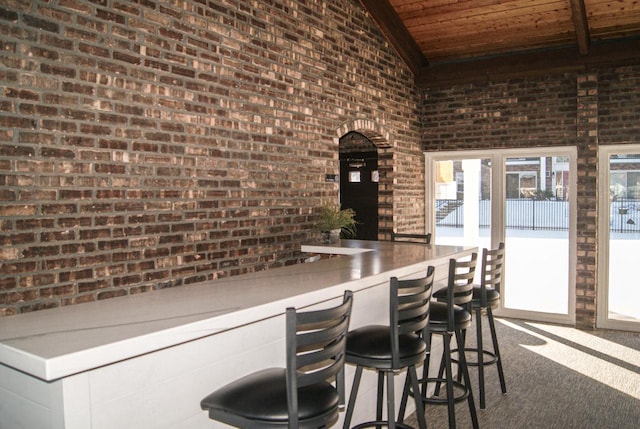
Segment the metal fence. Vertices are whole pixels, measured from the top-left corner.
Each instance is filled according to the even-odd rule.
[[[523,199],[506,199],[506,215],[505,222],[508,229],[548,230],[567,230],[569,225],[569,205],[567,201],[553,200]],[[620,232],[640,232],[640,199],[618,199],[610,203],[611,214],[609,223],[611,231]],[[462,227],[464,223],[464,204],[462,200],[442,200],[436,200],[436,225],[444,227]],[[479,213],[479,228],[486,228],[490,227],[490,200],[480,200],[478,209]]]
[[[640,200],[636,199],[618,198],[610,203],[610,219],[609,223],[611,231],[620,232],[640,232]]]

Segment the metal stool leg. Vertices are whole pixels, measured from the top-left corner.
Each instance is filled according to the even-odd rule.
[[[426,428],[426,419],[424,415],[426,410],[426,404],[424,401],[426,395],[427,387],[428,369],[430,358],[431,333],[425,341],[427,346],[425,358],[422,371],[422,378],[418,378],[415,366],[409,366],[403,390],[398,416],[397,423],[403,424],[410,390],[414,392],[420,392],[417,398],[415,394],[413,394],[416,405],[416,411],[418,420],[419,428]],[[419,412],[420,408],[423,412]]]
[[[361,378],[363,369],[361,366],[357,366],[354,378],[350,396],[346,413],[343,425],[343,429],[349,429],[353,413],[357,395]]]
[[[413,391],[419,393],[414,395],[415,402],[416,412],[418,423],[420,429],[426,429],[425,408],[422,398],[422,395],[420,389],[419,380],[417,376],[417,372],[415,366],[410,366],[408,369],[408,378],[410,378]],[[401,422],[403,420],[398,420]]]
[[[463,346],[467,345],[466,344],[466,334],[467,330],[465,329],[455,335],[461,334],[462,342]],[[457,381],[460,382],[462,381],[462,375],[459,366],[459,362],[458,362],[455,360],[453,361],[458,364],[457,373]],[[468,311],[471,313],[471,310]]]
[[[383,371],[378,371],[377,397],[376,414],[376,421],[382,421],[383,409],[384,384],[384,379],[385,375]]]
[[[408,373],[406,377],[400,404],[397,421],[400,423],[403,423],[407,405],[408,402],[409,390],[412,385],[412,382],[409,377]]]
[[[386,373],[387,381],[387,409],[388,429],[395,429],[395,407],[394,400],[395,402],[394,385],[394,373],[391,371]]]
[[[502,394],[507,393],[506,386],[501,357],[499,349],[497,336],[495,326],[494,319],[491,308],[487,308],[487,316],[491,333],[494,351],[497,359],[496,364],[498,369],[498,373],[500,381]]]
[[[443,342],[445,357],[444,355],[446,376],[446,388],[448,412],[449,426],[450,429],[456,429],[455,408],[455,404],[453,382],[453,375],[451,357],[451,346],[450,348],[451,335],[447,333],[448,334],[443,335]]]
[[[440,380],[444,378],[445,366],[446,359],[445,358],[445,351],[443,347],[443,352],[441,357],[439,370],[437,375],[437,379]],[[437,380],[434,390],[434,395],[438,396],[440,394],[441,382]]]
[[[461,371],[463,375],[465,385],[467,389],[468,396],[467,397],[468,403],[472,421],[472,425],[474,429],[478,429],[479,427],[473,394],[472,393],[471,382],[464,352],[459,354],[459,371]],[[461,336],[455,336],[458,340],[458,346],[459,350],[464,350],[464,344]]]
[[[486,408],[485,394],[484,371],[484,358],[483,345],[482,324],[481,309],[479,306],[476,310],[476,320],[477,342],[477,357],[479,377],[479,386],[480,406],[481,410]]]

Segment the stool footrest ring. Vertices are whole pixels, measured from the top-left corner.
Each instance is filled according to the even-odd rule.
[[[456,380],[452,380],[454,389],[460,391],[460,394],[457,396],[454,395],[454,402],[458,403],[467,399],[469,395],[469,389],[462,383]],[[444,405],[448,404],[448,400],[446,396],[444,397],[423,397],[423,401],[426,403],[440,405]],[[426,383],[437,383],[446,384],[447,380],[444,378],[429,378]]]
[[[460,391],[460,396],[454,396],[454,402],[460,402],[468,398],[469,394],[469,390],[463,383],[453,380],[453,384],[454,390]],[[448,402],[446,397],[427,397],[424,395],[422,395],[423,402],[432,404],[441,405],[446,405]],[[426,381],[427,384],[431,383],[435,383],[446,384],[447,379],[443,378],[427,378]],[[408,391],[408,395],[412,397],[414,396],[413,389],[409,387]],[[422,385],[425,383],[425,379],[419,379],[418,384]]]
[[[388,428],[389,424],[385,419],[381,421],[373,421],[361,423],[355,426],[351,427],[351,429],[358,429],[375,427],[377,428],[382,426]],[[401,429],[415,429],[411,426],[407,425],[403,423],[396,422],[395,424],[396,428]]]
[[[497,355],[495,353],[488,350],[482,350],[483,355],[488,356],[488,359],[483,361],[483,366],[491,365],[497,363],[498,359]],[[477,348],[465,348],[465,353],[472,353],[477,356],[478,350]],[[466,359],[467,366],[473,366],[475,367],[479,366],[479,362]],[[459,359],[451,358],[452,363],[459,363]],[[451,353],[458,353],[458,349],[452,349]]]

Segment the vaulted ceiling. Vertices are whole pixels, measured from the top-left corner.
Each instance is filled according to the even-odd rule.
[[[388,39],[414,73],[417,84],[422,87],[429,87],[551,73],[574,72],[598,66],[640,64],[640,0],[360,0]]]

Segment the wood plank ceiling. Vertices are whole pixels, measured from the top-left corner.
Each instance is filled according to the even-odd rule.
[[[360,0],[388,39],[412,70],[419,86],[430,87],[548,73],[587,70],[593,66],[640,64],[640,0]]]

